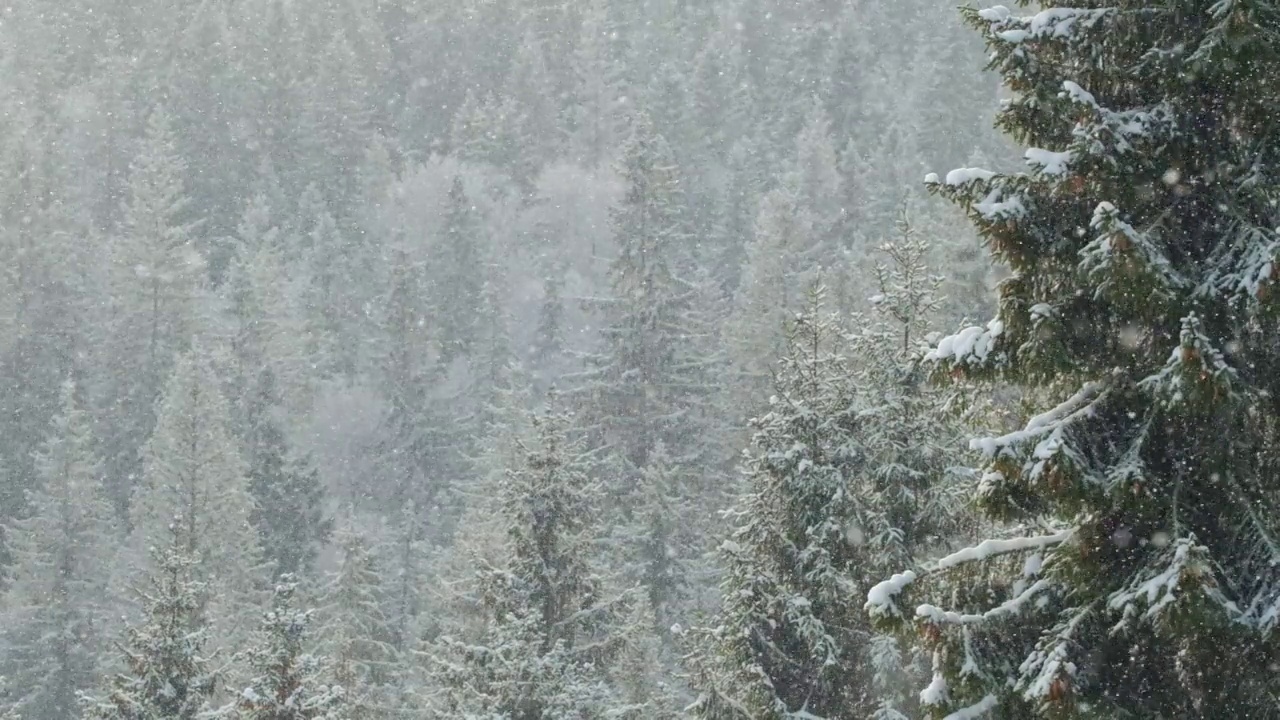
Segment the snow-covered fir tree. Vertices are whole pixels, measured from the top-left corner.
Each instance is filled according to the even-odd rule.
[[[618,166],[628,191],[610,218],[618,253],[608,269],[613,294],[598,307],[602,320],[600,349],[588,358],[589,370],[567,379],[576,383],[571,394],[585,405],[593,439],[606,446],[611,479],[606,489],[611,510],[620,514],[615,531],[653,531],[635,523],[636,514],[644,512],[643,502],[660,498],[662,492],[644,498],[639,480],[658,445],[664,445],[673,470],[695,476],[712,455],[707,441],[706,406],[713,395],[713,367],[717,360],[706,306],[700,302],[707,286],[689,246],[679,169],[666,142],[642,112],[633,119],[632,133]],[[670,546],[663,538],[616,537],[618,544],[640,543],[649,550],[687,554],[691,548]],[[650,588],[662,612],[675,591],[674,586]],[[712,483],[700,486],[690,483],[688,489],[697,497]],[[643,559],[645,565],[672,561],[672,557]],[[682,581],[664,572],[664,583],[678,584]],[[681,567],[677,560],[668,569]]]
[[[9,684],[5,710],[31,720],[62,718],[77,716],[77,694],[97,684],[108,642],[111,606],[107,595],[108,575],[116,543],[115,514],[107,498],[87,416],[77,403],[75,384],[68,380],[61,388],[62,409],[52,422],[47,440],[35,459],[38,485],[28,491],[27,517],[9,525],[7,537],[15,565],[2,616],[3,651],[0,655],[0,673]]]
[[[110,243],[110,305],[103,351],[110,363],[134,368],[134,372],[108,377],[101,390],[99,414],[109,414],[104,440],[105,456],[110,482],[122,484],[113,490],[120,507],[127,507],[132,478],[137,477],[137,448],[153,429],[156,397],[163,387],[175,353],[183,348],[190,334],[198,295],[204,276],[205,260],[197,244],[197,223],[191,218],[191,200],[185,189],[186,164],[179,152],[171,118],[164,109],[156,109],[148,115],[147,131],[129,167],[127,191],[118,228]]]
[[[676,622],[681,603],[689,594],[693,566],[700,561],[696,523],[686,498],[692,497],[689,470],[673,462],[661,440],[654,448],[648,463],[637,476],[637,501],[628,540],[623,540],[630,558],[629,568],[623,574],[638,578],[647,592],[647,606],[652,613],[653,628],[662,635]]]
[[[174,532],[185,550],[198,561],[197,576],[209,592],[207,614],[221,643],[235,643],[251,629],[263,576],[262,552],[252,520],[254,505],[249,489],[246,469],[230,426],[230,414],[216,375],[202,343],[197,343],[193,349],[179,357],[159,405],[156,429],[143,450],[144,475],[136,490],[131,511],[134,553]],[[172,528],[174,516],[182,518],[180,524]]]
[[[298,300],[307,298],[306,278],[289,278],[284,269],[285,238],[264,198],[258,196],[250,203],[237,230],[238,247],[226,282],[234,323],[232,346],[235,362],[235,377],[239,392],[231,393],[238,421],[252,425],[258,418],[250,417],[248,405],[263,402],[252,397],[252,391],[261,387],[261,374],[270,373],[277,402],[293,416],[304,412],[315,382],[314,346],[307,338],[309,332],[304,311],[298,305]]]
[[[857,496],[856,476],[864,460],[855,440],[860,420],[852,381],[853,367],[842,351],[839,321],[823,307],[823,289],[813,289],[806,308],[789,324],[786,347],[778,368],[769,412],[753,421],[752,449],[746,457],[747,492],[735,506],[736,528],[720,548],[727,571],[722,583],[723,607],[711,626],[698,631],[691,665],[701,693],[691,712],[701,718],[788,718],[804,712],[816,717],[863,717],[862,650],[865,635],[850,620],[856,617],[857,578],[864,543],[858,532],[865,500]]]
[[[971,167],[928,178],[931,189],[963,207],[996,256],[1014,272],[1001,286],[997,319],[941,340],[929,356],[943,376],[1018,383],[1045,400],[1021,430],[972,442],[985,461],[975,499],[990,517],[1012,524],[1008,533],[941,558],[922,572],[902,571],[869,592],[871,615],[918,634],[934,662],[934,679],[920,696],[929,717],[1267,717],[1277,710],[1273,641],[1280,597],[1276,545],[1274,330],[1277,228],[1276,129],[1267,119],[1277,94],[1275,44],[1269,38],[1280,11],[1273,2],[1156,2],[1060,4],[1023,17],[1003,6],[964,12],[991,50],[991,63],[1014,94],[997,122],[1026,148],[1027,172],[1008,175]]]
[[[282,575],[275,588],[270,608],[266,611],[249,647],[239,658],[253,675],[251,681],[238,695],[232,706],[219,714],[237,720],[335,720],[346,717],[345,692],[341,685],[325,683],[326,660],[307,651],[308,633],[312,620],[312,611],[294,608],[296,585],[293,575]]]
[[[305,578],[311,571],[317,555],[329,538],[334,522],[326,515],[324,491],[318,472],[305,457],[298,457],[290,449],[282,429],[281,409],[275,401],[274,374],[268,369],[258,375],[258,388],[246,419],[249,424],[246,453],[248,489],[253,502],[250,518],[259,538],[263,558],[273,574],[290,574]]]
[[[440,690],[433,702],[436,712],[455,717],[567,718],[603,718],[616,716],[618,697],[608,681],[608,670],[622,645],[621,622],[626,616],[625,598],[612,599],[592,560],[600,531],[595,521],[599,500],[599,485],[587,476],[583,447],[567,436],[567,417],[550,411],[535,420],[536,441],[527,448],[524,464],[509,471],[501,489],[502,514],[508,523],[509,555],[501,566],[482,564],[474,569],[480,608],[486,620],[478,637],[441,636],[427,651],[427,669]]]
[[[121,228],[112,248],[112,257],[116,278],[115,296],[120,302],[119,319],[130,332],[137,334],[144,351],[141,357],[153,375],[163,367],[189,327],[191,306],[204,268],[204,259],[196,242],[196,224],[188,216],[189,197],[185,194],[184,179],[187,168],[179,153],[171,116],[163,109],[156,109],[149,115],[146,135],[130,167],[128,197],[124,205]]]
[[[388,295],[383,302],[383,350],[381,360],[382,389],[389,402],[376,448],[384,511],[399,515],[412,502],[420,511],[433,513],[434,533],[444,536],[445,514],[436,511],[447,504],[462,463],[458,440],[445,412],[445,399],[434,391],[445,384],[447,374],[432,346],[435,327],[431,324],[429,303],[430,293],[425,267],[402,237],[393,246]]]
[[[470,355],[477,338],[485,273],[483,259],[487,244],[483,235],[484,227],[476,207],[468,196],[461,177],[455,177],[448,193],[442,237],[438,239],[430,268],[433,297],[434,329],[442,363],[446,365],[456,357]]]
[[[862,423],[855,437],[863,456],[856,493],[872,499],[858,524],[850,530],[869,549],[857,581],[863,589],[898,569],[914,565],[947,549],[950,544],[972,534],[975,525],[966,505],[972,474],[955,466],[955,448],[962,442],[966,419],[956,407],[960,399],[953,390],[932,386],[921,366],[932,323],[945,299],[937,293],[943,278],[930,273],[925,262],[931,252],[931,243],[917,232],[905,214],[899,219],[899,237],[880,246],[882,259],[873,270],[878,292],[871,299],[873,310],[868,317],[857,319],[849,340],[849,357],[855,358],[854,377]],[[920,675],[915,658],[891,635],[875,634],[863,651],[870,674],[868,699],[877,705],[874,720],[896,720],[917,715],[912,684]]]
[[[615,448],[627,472],[635,472],[646,465],[648,456],[657,442],[665,439],[671,452],[681,456],[689,438],[680,436],[676,417],[680,415],[683,391],[693,382],[689,366],[682,363],[682,331],[694,289],[678,276],[684,235],[679,172],[669,147],[645,114],[634,117],[631,137],[624,148],[619,168],[629,190],[610,218],[618,253],[608,270],[613,293],[600,310],[603,319],[601,351],[588,359],[592,369],[582,378],[582,389],[577,391],[586,394],[600,438]]]
[[[143,605],[143,623],[127,629],[121,646],[124,669],[112,678],[100,695],[84,698],[85,716],[94,720],[190,720],[211,717],[210,701],[215,690],[216,680],[206,649],[209,632],[203,613],[205,585],[194,577],[199,562],[188,550],[188,541],[182,529],[184,518],[176,517],[173,521],[169,539],[153,550],[152,570],[138,591]]]
[[[393,630],[384,611],[387,590],[382,571],[366,540],[348,519],[337,534],[336,543],[340,554],[337,569],[331,573],[322,593],[320,606],[317,612],[319,647],[330,663],[328,673],[333,683],[344,689],[346,710],[353,716],[372,718],[392,715],[396,707],[392,691],[400,670],[399,661],[400,655],[392,644]]]
[[[805,259],[803,252],[815,231],[810,213],[802,206],[794,183],[785,182],[761,197],[752,239],[747,249],[742,275],[734,297],[733,310],[724,326],[724,342],[730,362],[730,380],[724,384],[727,406],[747,418],[767,400],[773,363],[785,346],[784,323],[802,307],[804,276],[812,274],[816,266]]]
[[[887,570],[929,554],[957,531],[961,479],[948,468],[947,444],[958,436],[957,423],[946,418],[947,394],[928,390],[916,368],[922,353],[922,331],[936,302],[935,282],[921,262],[929,245],[904,229],[904,237],[884,245],[891,263],[881,267],[876,317],[856,319],[854,334],[846,335],[840,317],[823,309],[824,288],[812,289],[807,308],[790,322],[767,413],[752,422],[755,434],[746,457],[747,493],[731,511],[737,527],[720,549],[729,570],[722,584],[723,607],[715,625],[701,630],[691,663],[701,695],[693,710],[702,718],[788,717],[807,712],[819,717],[874,717],[884,720],[906,717],[902,677],[909,672],[891,638],[871,638],[867,621],[858,617],[858,596]]]

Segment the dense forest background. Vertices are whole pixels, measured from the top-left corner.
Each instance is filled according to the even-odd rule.
[[[932,331],[991,316],[995,271],[960,213],[923,194],[925,172],[974,165],[1001,168],[1014,156],[990,126],[1001,95],[977,36],[963,28],[950,0],[310,0],[20,0],[0,9],[0,603],[0,661],[5,707],[21,718],[76,718],[106,676],[126,668],[116,644],[154,615],[161,592],[135,592],[186,567],[158,550],[172,542],[194,559],[208,664],[221,674],[210,703],[235,697],[257,666],[244,654],[278,575],[292,573],[301,605],[317,608],[307,651],[328,657],[363,718],[404,713],[459,717],[500,695],[498,680],[462,680],[482,648],[529,641],[530,628],[498,632],[524,560],[572,585],[582,608],[602,606],[627,638],[620,657],[547,662],[611,669],[602,685],[562,682],[561,694],[615,708],[613,716],[658,717],[710,697],[695,676],[717,672],[698,650],[722,608],[720,583],[734,572],[734,514],[781,419],[750,424],[790,382],[805,387],[804,342],[836,342],[853,353],[828,373],[866,404],[902,378],[882,371]],[[578,576],[521,554],[544,528],[543,510],[568,523],[559,547]],[[889,442],[898,452],[957,439],[916,416],[914,430]],[[968,531],[940,520],[925,544],[939,549]],[[947,414],[942,397],[916,415]],[[848,589],[860,609],[866,586]]]

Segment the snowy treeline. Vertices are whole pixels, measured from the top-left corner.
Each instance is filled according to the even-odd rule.
[[[1110,72],[1103,49],[1077,48],[1071,28],[1104,29],[1106,16],[972,11],[968,30],[950,0],[311,0],[17,0],[0,11],[0,714],[28,720],[79,718],[838,718],[975,717],[998,706],[1033,713],[1086,692],[1125,649],[1099,642],[1107,658],[1068,658],[1076,622],[1101,635],[1088,604],[1118,603],[1108,621],[1150,632],[1181,664],[1132,683],[1196,677],[1196,648],[1153,630],[1170,577],[1234,568],[1217,593],[1240,606],[1235,625],[1270,628],[1269,514],[1240,504],[1220,523],[1184,513],[1168,524],[1127,497],[1207,490],[1182,477],[1215,473],[1258,507],[1271,495],[1203,458],[1256,454],[1239,476],[1266,466],[1264,441],[1153,460],[1143,432],[1178,450],[1176,406],[1191,397],[1209,406],[1267,371],[1260,359],[1240,378],[1223,368],[1258,348],[1262,312],[1245,322],[1188,288],[1210,286],[1264,299],[1271,250],[1221,250],[1215,275],[1149,237],[1158,200],[1121,193],[1126,152],[1175,153],[1141,134],[1163,132],[1181,106],[1141,105]],[[1118,557],[1112,595],[1072,593],[1063,548],[1124,531],[1143,549],[1162,536],[1158,560]],[[1197,161],[1190,152],[1153,161],[1160,188],[1191,188]],[[1026,173],[990,123],[996,112],[1021,143],[1031,134]],[[1101,475],[1128,494],[1109,511],[1089,482]],[[1082,319],[1134,346],[1099,352]],[[1046,627],[987,630],[1023,608]],[[1195,699],[1131,706],[1182,718]],[[1128,385],[1103,371],[1159,358]],[[999,78],[980,69],[991,58],[1016,93],[1001,112]],[[1223,560],[1219,524],[1249,549]],[[1257,198],[1221,227],[1271,211]],[[1237,153],[1241,193],[1261,183]],[[995,557],[996,580],[964,573]],[[1265,140],[1251,115],[1234,132]],[[980,233],[1014,275],[991,266]],[[970,168],[925,185],[926,171]],[[1272,437],[1243,419],[1241,437]],[[943,330],[1000,317],[946,338]],[[1125,282],[1145,289],[1133,309]],[[1222,388],[1186,390],[1209,376]],[[916,616],[902,602],[923,594]]]

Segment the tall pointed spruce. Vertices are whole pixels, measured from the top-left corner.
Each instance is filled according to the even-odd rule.
[[[632,133],[618,166],[628,189],[620,204],[612,210],[611,224],[619,254],[609,268],[612,296],[602,303],[602,346],[575,392],[586,397],[595,438],[607,447],[618,472],[607,490],[612,510],[620,513],[614,531],[638,530],[642,537],[621,537],[619,543],[674,555],[640,559],[644,565],[666,564],[663,573],[643,575],[655,600],[654,612],[665,614],[679,593],[685,562],[695,551],[693,542],[675,546],[651,534],[661,529],[636,522],[647,501],[661,499],[665,490],[646,495],[644,473],[652,464],[656,448],[664,447],[673,471],[700,478],[711,474],[697,472],[709,465],[711,428],[707,426],[705,408],[712,387],[710,366],[718,359],[708,340],[710,333],[705,290],[688,238],[681,176],[670,147],[644,112],[633,119]],[[689,483],[686,498],[703,496],[713,484],[708,482],[700,487]]]
[[[136,493],[132,513],[135,551],[173,531],[185,550],[199,561],[197,575],[210,592],[208,613],[222,642],[233,643],[249,630],[258,601],[255,595],[261,579],[261,549],[251,521],[253,505],[245,468],[231,430],[228,404],[222,396],[216,374],[198,343],[195,349],[179,357],[160,403],[156,429],[143,451],[145,473]],[[182,518],[177,529],[169,529],[175,516]]]
[[[701,632],[693,663],[701,695],[691,709],[696,717],[712,720],[781,719],[808,713],[817,717],[857,717],[863,691],[858,681],[863,634],[852,622],[860,548],[846,533],[859,522],[859,502],[853,484],[862,460],[853,438],[860,420],[853,396],[851,363],[839,352],[842,340],[836,318],[823,309],[821,287],[789,327],[786,348],[778,368],[770,412],[753,421],[755,432],[746,465],[748,488],[735,509],[737,528],[720,549],[726,566],[722,608],[714,626]]]
[[[52,423],[51,431],[36,460],[38,486],[28,491],[29,517],[11,524],[9,537],[15,562],[14,575],[3,616],[4,649],[0,670],[12,689],[7,708],[23,718],[64,718],[76,715],[77,694],[95,683],[102,660],[109,609],[106,594],[114,537],[115,514],[107,500],[85,413],[76,405],[75,386],[68,380],[62,387],[62,410]]]
[[[216,681],[205,651],[209,631],[201,609],[205,587],[193,577],[197,562],[188,549],[182,530],[183,518],[177,517],[171,528],[171,539],[160,549],[153,551],[153,571],[148,577],[146,589],[140,591],[144,607],[144,623],[127,630],[122,645],[125,670],[110,680],[104,696],[85,699],[85,717],[95,720],[193,720],[207,716]]]
[[[934,680],[920,697],[931,716],[1093,718],[1256,718],[1275,714],[1278,684],[1273,673],[1280,605],[1280,531],[1273,478],[1280,464],[1275,420],[1280,388],[1274,332],[1280,257],[1277,168],[1280,135],[1273,112],[1280,90],[1280,50],[1274,39],[1280,7],[1267,0],[1121,0],[1109,3],[1054,3],[1038,14],[1022,18],[1003,6],[964,12],[992,49],[991,65],[1016,95],[999,115],[999,125],[1026,146],[1027,172],[1008,176],[970,167],[929,179],[932,190],[961,205],[1013,277],[1003,283],[997,319],[942,340],[931,354],[940,374],[1018,383],[1053,401],[1022,430],[972,443],[986,460],[976,499],[990,516],[1020,525],[1012,534],[939,559],[923,573],[903,572],[870,591],[867,608],[889,624],[913,623],[935,662]]]
[[[755,433],[746,456],[747,491],[733,510],[738,525],[721,549],[727,567],[719,622],[695,635],[703,642],[690,659],[701,698],[692,708],[702,718],[790,718],[809,713],[820,717],[900,720],[912,708],[904,699],[903,680],[912,677],[908,661],[891,638],[876,636],[858,610],[858,595],[890,569],[933,551],[955,532],[959,513],[956,477],[948,471],[945,439],[957,437],[957,425],[942,412],[949,393],[927,389],[915,369],[923,352],[919,336],[935,300],[932,281],[920,260],[929,245],[907,232],[902,239],[883,246],[893,262],[879,269],[881,293],[875,316],[857,319],[855,332],[846,336],[840,316],[824,311],[825,289],[812,290],[806,308],[788,325],[784,352],[777,368],[768,412],[752,422]]]
[[[397,671],[398,654],[393,644],[393,629],[383,610],[386,599],[386,588],[377,563],[365,539],[348,521],[338,533],[339,564],[325,588],[319,613],[321,645],[330,662],[330,677],[346,692],[346,705],[354,716],[373,718],[389,714],[392,707],[390,693]]]
[[[599,534],[594,518],[599,487],[584,472],[583,450],[566,436],[565,417],[551,413],[536,420],[537,444],[526,449],[525,465],[508,472],[502,487],[502,513],[509,525],[510,555],[501,568],[482,563],[476,570],[480,609],[487,621],[482,636],[471,641],[444,635],[429,651],[429,667],[442,690],[436,701],[438,711],[453,717],[557,717],[608,718],[616,700],[607,680],[608,669],[624,643],[617,624],[626,605],[603,597],[603,583],[592,561]]]
[[[345,694],[342,686],[321,682],[327,666],[323,659],[305,651],[312,612],[298,609],[292,603],[297,584],[291,575],[285,574],[276,587],[270,608],[263,615],[262,622],[248,651],[243,654],[244,661],[253,674],[249,684],[224,716],[236,720],[335,720],[344,717]]]

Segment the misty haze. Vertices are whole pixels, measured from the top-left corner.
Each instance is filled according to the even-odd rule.
[[[1280,235],[1280,0],[1050,0],[957,8],[954,0],[14,0],[0,8],[0,720],[981,720],[1263,720],[1280,716]]]

